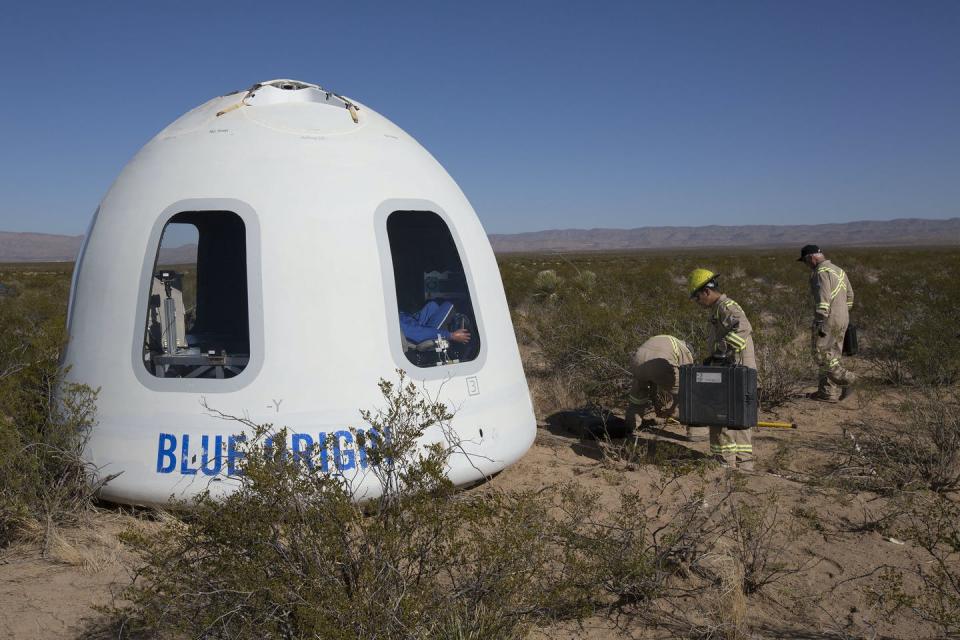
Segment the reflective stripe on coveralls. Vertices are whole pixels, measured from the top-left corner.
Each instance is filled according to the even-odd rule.
[[[817,310],[823,315],[829,315],[831,304],[841,290],[847,289],[845,272],[840,268],[835,269],[830,266],[825,266],[821,264],[816,273],[831,273],[837,280],[837,284],[831,291],[829,301],[822,301],[818,303]],[[853,307],[853,300],[849,299],[847,302],[848,309]]]
[[[654,347],[659,342],[666,338],[669,342],[673,356],[672,360],[665,358],[674,368],[693,362],[692,354],[686,344],[671,335],[661,334],[648,339],[640,348],[650,352],[660,351]],[[632,393],[628,395],[628,401],[633,404],[640,405],[646,404],[650,398],[640,398]],[[636,354],[633,365],[639,365],[643,363],[636,362]],[[674,386],[679,383],[676,378]]]
[[[815,324],[811,332],[811,349],[814,359],[818,366],[819,394],[826,397],[833,397],[837,392],[837,385],[843,386],[852,383],[856,377],[841,366],[842,341],[849,322],[849,311],[853,306],[854,294],[852,285],[844,270],[824,259],[811,274],[810,287],[815,306],[815,319],[823,319],[822,327]],[[825,335],[819,335],[821,330]]]
[[[712,455],[722,458],[725,463],[733,465],[738,464],[745,470],[752,470],[754,459],[752,443],[752,429],[735,430],[712,426],[710,430],[710,451]]]
[[[733,331],[730,331],[723,336],[723,340],[725,341],[738,353],[744,349],[747,342]],[[726,309],[735,305],[739,307],[736,302],[731,299],[718,301],[716,310],[714,316],[717,321],[721,322],[720,313],[721,309]]]
[[[752,337],[752,327],[741,306],[724,294],[715,304],[715,308],[710,320],[711,330],[709,346],[712,354],[719,353],[721,344],[727,344],[736,355],[740,364],[756,369],[755,352]],[[731,466],[738,465],[745,470],[752,470],[754,461],[752,442],[752,429],[737,430],[711,426],[709,439],[711,454],[721,458]]]
[[[680,349],[680,345],[679,340],[672,336],[668,335],[664,337],[666,337],[670,340],[674,355],[675,361],[678,365],[678,367],[681,362]]]
[[[711,328],[708,345],[710,355],[721,354],[728,349],[721,346],[726,345],[737,357],[737,363],[756,369],[755,352],[752,337],[752,327],[741,306],[733,300],[722,294],[716,303],[710,320]]]
[[[710,448],[712,453],[720,453],[718,454],[726,453],[747,452],[752,453],[753,449],[751,444],[727,443],[729,444],[719,444],[717,445],[711,444]]]

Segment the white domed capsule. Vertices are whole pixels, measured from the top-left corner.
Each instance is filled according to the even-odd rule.
[[[321,461],[327,470],[349,476],[363,495],[375,495],[380,488],[353,436],[367,428],[358,411],[383,403],[376,384],[379,378],[395,379],[397,368],[456,411],[451,425],[463,448],[451,458],[449,476],[455,484],[472,483],[519,460],[534,440],[535,420],[498,268],[486,234],[463,193],[436,160],[399,127],[363,105],[305,82],[276,80],[212,100],[187,113],[157,135],[126,166],[96,211],[76,266],[68,316],[70,340],[65,357],[69,379],[99,388],[97,420],[84,455],[104,474],[119,474],[102,489],[104,497],[125,503],[160,504],[208,489],[227,490],[237,469],[239,423],[218,418],[211,410],[289,429],[288,447],[302,450],[314,445],[330,451]],[[435,429],[424,436],[431,441],[443,437]]]

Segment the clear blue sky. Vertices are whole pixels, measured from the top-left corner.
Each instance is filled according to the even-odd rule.
[[[0,230],[80,234],[110,183],[138,148],[180,114],[216,95],[280,76],[312,81],[366,103],[411,133],[444,164],[471,200],[489,232],[512,232],[550,228],[823,222],[902,217],[946,218],[960,215],[960,2],[804,1],[727,2],[367,2],[360,0],[289,2],[206,1],[176,2],[13,0],[0,16],[0,76],[6,88],[0,98]]]

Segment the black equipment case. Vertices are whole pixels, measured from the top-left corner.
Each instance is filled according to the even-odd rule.
[[[554,426],[558,426],[582,439],[624,438],[629,435],[625,419],[614,415],[608,410],[593,406],[589,406],[576,410],[559,412],[548,417],[547,422]]]
[[[857,327],[852,324],[848,324],[844,337],[842,348],[842,355],[849,356],[857,355],[858,351],[858,344]]]
[[[731,429],[746,429],[756,426],[758,418],[757,373],[755,369],[743,366],[717,366],[683,365],[680,369],[679,420],[682,424],[696,426],[716,426]]]

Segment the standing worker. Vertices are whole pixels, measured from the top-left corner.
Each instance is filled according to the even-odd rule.
[[[709,356],[706,363],[738,364],[756,369],[755,351],[752,336],[752,327],[740,305],[721,292],[717,280],[720,275],[706,269],[699,268],[692,271],[688,278],[688,288],[690,296],[697,304],[710,310],[710,329],[708,339]],[[733,429],[711,426],[709,432],[711,453],[726,464],[751,473],[754,467],[752,440],[752,429]]]
[[[837,402],[837,388],[840,388],[839,399],[843,400],[851,394],[853,383],[857,380],[855,375],[840,364],[844,337],[849,323],[849,310],[853,307],[854,295],[852,286],[843,270],[826,259],[818,246],[810,244],[803,247],[798,261],[804,262],[811,270],[810,287],[815,306],[811,335],[812,354],[818,367],[818,390],[808,395],[812,399],[825,402]]]
[[[630,368],[633,377],[628,406],[625,414],[628,431],[635,431],[638,415],[641,420],[641,424],[646,415],[653,411],[660,417],[666,418],[674,414],[677,408],[677,399],[679,392],[679,366],[693,363],[693,357],[689,345],[671,335],[658,335],[648,339],[639,347],[631,359]],[[687,427],[687,440],[695,441],[704,439],[702,434],[695,434],[702,428],[694,427]]]

